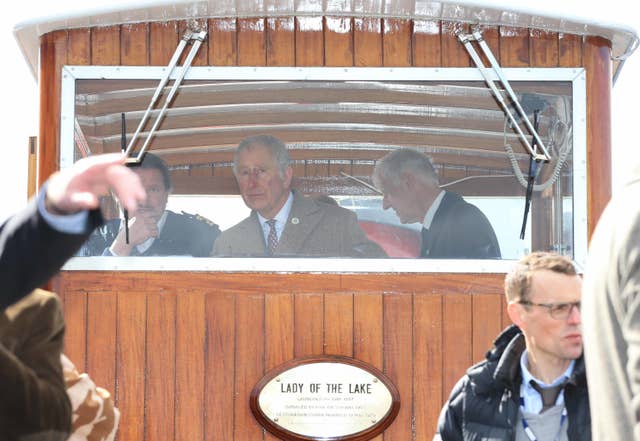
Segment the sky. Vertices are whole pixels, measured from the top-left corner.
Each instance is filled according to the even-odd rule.
[[[0,121],[4,140],[0,145],[0,186],[2,193],[2,202],[0,206],[0,221],[27,204],[27,156],[29,136],[38,136],[39,99],[37,83],[20,51],[13,34],[14,25],[23,21],[69,10],[94,7],[103,3],[95,0],[33,0],[14,3],[11,10],[5,9],[0,16],[0,46],[2,58],[2,92],[3,103],[0,107]],[[640,50],[637,50],[625,63],[612,92],[612,186],[614,195],[629,174],[633,163],[640,161],[639,143],[636,132],[639,97],[637,81],[640,77]],[[633,27],[640,35],[640,15],[630,10],[628,0],[610,0],[606,2],[591,0],[539,0],[538,4],[560,5],[561,10],[573,15],[572,11],[580,11],[580,17],[593,17],[605,23],[622,24]],[[509,4],[520,4],[529,8],[530,0],[511,0]]]

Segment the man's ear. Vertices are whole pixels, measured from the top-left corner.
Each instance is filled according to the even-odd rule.
[[[286,167],[284,175],[284,187],[286,188],[290,188],[293,175],[293,170],[291,166],[290,165]]]
[[[523,312],[523,306],[516,302],[510,302],[507,306],[507,313],[512,322],[519,327],[522,328],[523,318],[522,316]]]

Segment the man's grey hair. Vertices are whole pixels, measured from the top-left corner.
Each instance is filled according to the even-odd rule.
[[[241,141],[234,154],[233,172],[236,176],[238,173],[238,162],[240,153],[246,150],[250,150],[255,147],[260,146],[266,148],[274,159],[278,167],[279,173],[282,178],[284,178],[285,172],[290,163],[290,159],[286,145],[281,140],[274,136],[270,135],[256,135],[248,137]]]
[[[417,150],[406,148],[401,148],[391,152],[378,161],[374,169],[372,177],[374,185],[378,188],[382,188],[382,181],[389,182],[395,182],[401,177],[403,173],[409,173],[425,182],[439,185],[438,176],[431,161],[427,155]]]

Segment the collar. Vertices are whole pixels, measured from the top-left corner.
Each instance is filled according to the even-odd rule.
[[[539,384],[542,388],[555,386],[569,379],[573,372],[575,365],[575,360],[572,360],[565,372],[555,379],[549,385],[536,378],[532,375],[528,369],[528,352],[525,348],[520,358],[520,365],[522,376],[521,395],[524,400],[524,410],[533,413],[539,413],[542,408],[542,400],[539,393],[531,386],[530,381],[532,380]],[[559,395],[555,405],[564,404],[564,390]]]
[[[430,229],[434,217],[440,205],[445,194],[445,192],[441,190],[437,197],[436,197],[434,201],[429,208],[426,213],[423,222],[423,228]]]
[[[279,212],[272,218],[276,220],[276,230],[279,238],[280,238],[288,219],[290,214],[293,201],[293,192],[290,191],[287,199],[285,203]],[[267,219],[257,212],[256,212],[259,222],[263,229],[266,233],[268,235],[269,228],[266,224]]]

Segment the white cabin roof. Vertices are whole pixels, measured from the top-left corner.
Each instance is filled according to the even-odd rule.
[[[101,5],[66,11],[60,10],[44,16],[24,21],[14,27],[15,38],[33,73],[37,77],[40,36],[56,30],[156,21],[179,20],[225,17],[315,16],[319,15],[443,20],[485,25],[532,28],[555,32],[604,37],[612,42],[612,56],[614,60],[623,60],[635,50],[639,41],[637,32],[632,26],[608,22],[603,18],[605,10],[595,11],[580,7],[582,14],[592,13],[590,17],[577,15],[573,10],[569,11],[564,1],[538,2],[535,7],[518,6],[516,2],[467,0],[463,1],[443,0],[439,1],[421,0],[195,0],[135,0]],[[623,64],[616,63],[616,70]]]

